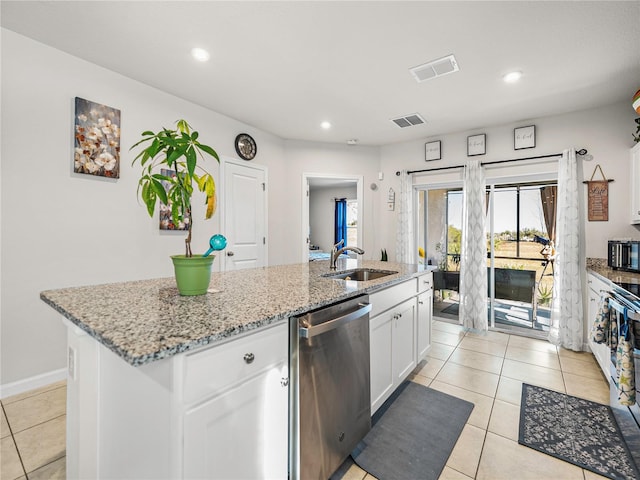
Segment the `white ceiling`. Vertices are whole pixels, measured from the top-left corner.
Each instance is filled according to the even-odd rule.
[[[1,1],[1,22],[4,27],[286,139],[343,143],[354,138],[364,145],[380,145],[431,137],[455,131],[476,129],[629,100],[640,85],[640,1],[518,1],[510,2],[342,1],[237,2],[146,1],[133,2]],[[419,84],[412,78],[408,68],[454,53],[461,71]],[[417,112],[425,118],[428,124],[400,129],[389,119]],[[188,53],[196,45],[210,50],[212,59],[203,65],[194,61]],[[511,70],[523,70],[524,76],[518,84],[506,85],[500,77]],[[318,125],[326,119],[334,126],[325,132]]]

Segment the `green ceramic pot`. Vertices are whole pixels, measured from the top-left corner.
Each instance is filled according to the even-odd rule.
[[[184,255],[175,255],[170,257],[173,262],[177,286],[180,294],[186,296],[202,295],[206,293],[209,286],[211,274],[212,264],[216,255],[210,255],[206,257],[202,257],[202,255],[195,255],[191,257],[187,257]]]

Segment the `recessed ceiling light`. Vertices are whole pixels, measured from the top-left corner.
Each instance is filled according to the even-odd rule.
[[[322,129],[324,129],[326,130],[331,128],[331,123],[327,121],[323,121],[320,125]]]
[[[513,83],[518,81],[522,76],[522,72],[520,71],[514,71],[508,73],[503,76],[503,80],[508,83]]]
[[[209,52],[202,48],[200,48],[196,47],[191,50],[191,54],[194,59],[201,62],[205,62],[209,60],[210,56]]]

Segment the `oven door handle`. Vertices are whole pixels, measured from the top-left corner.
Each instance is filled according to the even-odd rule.
[[[308,339],[339,327],[340,326],[367,315],[371,310],[373,306],[369,303],[358,303],[360,308],[350,313],[311,327],[299,327],[299,337]]]

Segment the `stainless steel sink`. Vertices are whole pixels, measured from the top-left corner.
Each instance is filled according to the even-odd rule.
[[[341,271],[322,275],[324,277],[334,279],[338,279],[356,281],[368,281],[399,273],[397,271],[377,270],[366,268],[359,268],[345,271]]]

